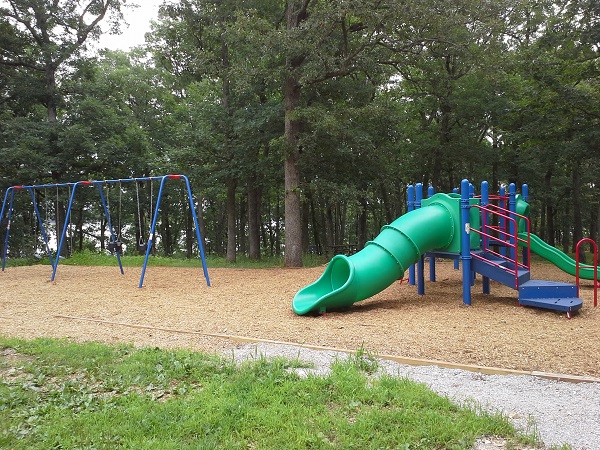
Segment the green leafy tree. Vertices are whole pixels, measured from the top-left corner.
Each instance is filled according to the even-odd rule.
[[[2,48],[1,65],[27,68],[43,75],[45,82],[44,102],[47,109],[47,120],[54,123],[57,119],[57,110],[60,99],[57,90],[57,75],[64,64],[79,56],[88,38],[97,38],[100,34],[100,23],[108,13],[112,21],[111,25],[118,28],[118,20],[122,18],[120,9],[121,0],[97,0],[81,1],[65,0],[61,1],[13,0],[3,0],[0,4],[0,13],[12,29],[12,44]]]
[[[185,146],[189,151],[187,155],[179,154],[189,162],[193,162],[192,167],[205,166],[199,169],[201,173],[209,166],[212,170],[201,179],[221,181],[226,187],[227,259],[234,262],[238,248],[237,235],[237,195],[240,185],[245,182],[248,195],[251,257],[260,257],[258,191],[261,167],[269,157],[274,119],[279,115],[279,108],[273,97],[269,83],[256,67],[249,70],[251,58],[247,53],[254,32],[259,33],[264,24],[259,14],[252,8],[262,2],[248,2],[241,5],[236,2],[221,2],[196,0],[163,7],[150,43],[156,62],[177,77],[182,117],[186,116],[192,138]],[[269,10],[262,8],[261,14],[269,14]]]

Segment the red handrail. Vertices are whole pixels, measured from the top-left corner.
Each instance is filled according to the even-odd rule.
[[[593,269],[594,276],[593,280],[594,288],[594,307],[597,307],[598,302],[597,300],[598,278],[598,247],[595,241],[589,238],[583,238],[577,243],[576,250],[576,276],[577,294],[579,298],[580,284],[580,276],[579,278],[580,263],[579,248],[581,244],[587,242],[591,243],[594,250],[594,271]],[[584,264],[583,267],[591,267],[590,265]]]
[[[472,206],[478,208],[482,211],[482,230],[471,229],[471,231],[483,236],[483,250],[507,261],[511,262],[514,266],[513,270],[488,260],[478,255],[474,254],[472,256],[479,259],[484,260],[491,264],[508,272],[513,272],[515,279],[515,289],[518,289],[518,272],[519,268],[530,270],[530,222],[528,217],[522,215],[494,204],[488,204],[484,206],[476,205]],[[495,215],[513,223],[513,234],[507,231],[508,226],[502,227],[487,224],[487,214]],[[501,241],[504,245],[514,250],[513,253],[514,257],[510,258],[502,254],[491,249],[489,245],[490,239],[497,241]],[[519,262],[519,254],[518,249],[520,241],[527,246],[527,253],[526,264]],[[525,220],[527,231],[527,239],[520,238],[517,220],[519,218]]]

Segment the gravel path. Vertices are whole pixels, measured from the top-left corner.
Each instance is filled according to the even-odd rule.
[[[556,381],[525,375],[489,375],[457,369],[445,369],[435,366],[410,366],[387,360],[379,360],[380,371],[391,375],[405,377],[425,384],[434,391],[462,404],[473,405],[494,411],[502,411],[519,429],[529,432],[536,432],[545,446],[570,444],[574,450],[600,450],[600,383],[576,383]],[[301,347],[260,343],[246,345],[234,351],[234,358],[239,361],[260,357],[282,356],[291,359],[298,359],[314,364],[315,369],[299,369],[300,375],[326,375],[333,361],[348,357],[346,353],[313,350]],[[490,440],[487,447],[484,440],[477,449],[492,448],[501,448],[501,442]]]

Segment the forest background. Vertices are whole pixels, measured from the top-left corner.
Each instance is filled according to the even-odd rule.
[[[183,173],[191,178],[207,253],[225,256],[231,263],[241,254],[251,258],[284,255],[285,266],[299,267],[306,252],[327,253],[341,244],[361,247],[385,225],[406,211],[406,186],[419,182],[448,193],[465,177],[475,184],[488,179],[491,192],[511,182],[529,184],[533,231],[547,242],[569,252],[583,236],[597,240],[600,209],[600,5],[597,0],[186,0],[162,5],[144,44],[129,51],[112,51],[94,46],[103,30],[120,31],[126,0],[0,0],[0,195],[10,186]],[[144,241],[157,188],[143,183],[106,189],[115,227],[131,242]],[[181,188],[168,187],[158,222],[157,253],[191,255],[196,251],[189,212]],[[90,191],[75,201],[67,251],[106,248],[108,234],[98,195]],[[41,249],[40,234],[30,198],[16,195],[10,242],[10,256],[24,256]],[[69,193],[66,189],[36,191],[48,231],[62,222]],[[5,221],[0,236],[4,242]]]

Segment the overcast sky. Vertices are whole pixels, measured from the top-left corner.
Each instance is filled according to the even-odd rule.
[[[98,44],[98,48],[108,48],[114,50],[122,50],[127,51],[134,47],[144,43],[144,34],[150,30],[150,21],[157,18],[159,6],[164,0],[138,0],[139,7],[134,9],[127,7],[124,10],[125,20],[130,26],[122,25],[122,35],[110,35],[105,32],[102,35]]]

